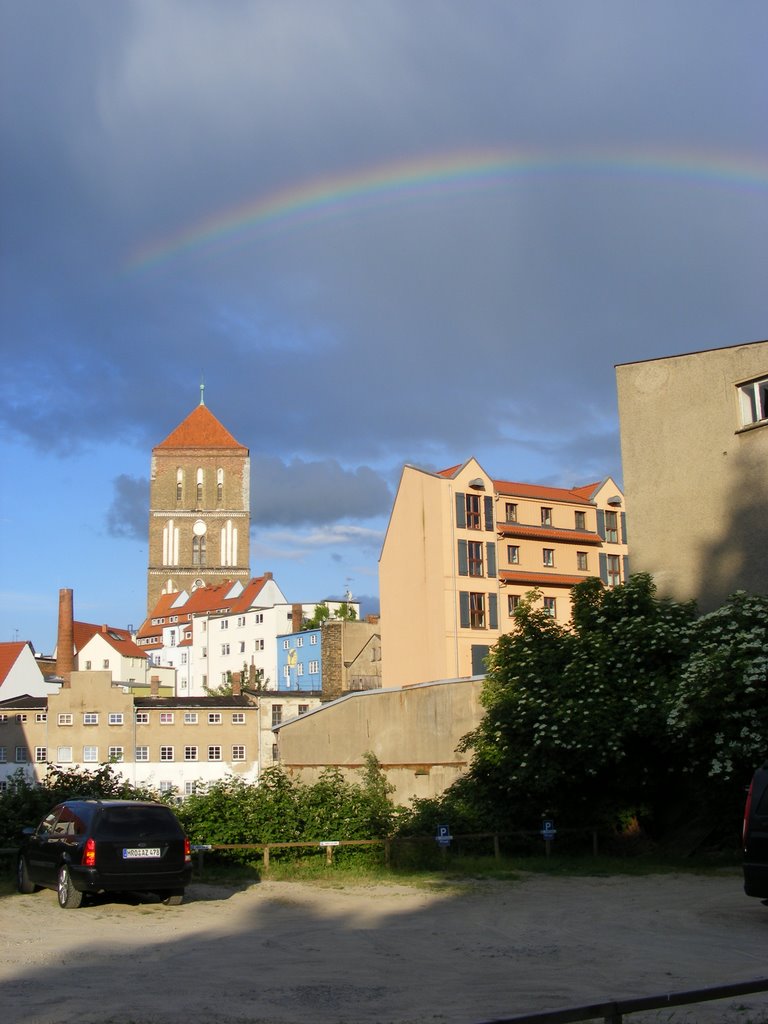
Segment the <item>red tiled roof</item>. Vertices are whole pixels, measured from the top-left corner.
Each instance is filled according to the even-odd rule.
[[[600,482],[572,488],[574,492],[581,495],[589,500],[591,500],[593,494],[600,486]]]
[[[461,468],[462,464],[459,464],[452,467],[439,471],[436,475],[447,478],[454,476],[457,471]]]
[[[133,641],[131,633],[127,630],[105,625],[99,626],[75,621],[74,625],[75,649],[79,653],[82,649],[94,636],[99,635],[115,650],[122,656],[138,658],[146,657],[145,651]]]
[[[567,543],[576,543],[586,545],[599,545],[603,542],[598,534],[586,531],[562,529],[512,523],[501,522],[497,524],[498,533],[504,537],[510,537],[529,538]]]
[[[571,489],[499,480],[492,480],[495,492],[503,496],[526,498],[582,504],[591,504],[590,500],[583,493],[587,488],[575,488]],[[598,485],[590,485],[590,494],[593,489]]]
[[[32,646],[27,641],[15,641],[13,642],[4,642],[0,643],[0,686],[5,679],[16,662],[25,646]]]
[[[196,448],[224,448],[238,450],[247,454],[247,449],[238,442],[234,438],[205,405],[199,405],[155,448],[161,449]]]
[[[588,574],[583,576],[563,574],[506,570],[499,570],[499,578],[501,583],[535,586],[562,586],[571,587],[592,577]]]
[[[240,613],[249,609],[258,595],[261,591],[268,580],[272,579],[272,573],[267,573],[260,577],[250,579],[245,586],[241,595],[232,600],[229,610],[234,613]]]

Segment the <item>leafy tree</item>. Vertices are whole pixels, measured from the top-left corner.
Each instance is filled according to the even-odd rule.
[[[667,708],[689,650],[688,631],[696,613],[693,605],[658,600],[651,577],[637,574],[624,586],[605,590],[598,580],[588,580],[573,589],[573,627],[563,628],[537,607],[535,591],[518,608],[515,632],[501,637],[491,654],[482,701],[487,711],[479,727],[465,738],[463,748],[474,750],[469,776],[458,788],[458,793],[474,790],[491,826],[529,827],[543,814],[556,814],[562,824],[592,825],[649,807],[666,791],[679,759],[666,730]]]
[[[332,614],[326,601],[316,605],[314,613],[311,617],[303,619],[303,627],[306,629],[318,628],[325,622],[332,618],[345,621],[355,621],[357,618],[356,610],[347,601],[343,601]]]

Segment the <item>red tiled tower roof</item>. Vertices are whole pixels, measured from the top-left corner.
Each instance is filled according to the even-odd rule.
[[[199,404],[155,449],[204,448],[223,448],[247,453],[247,449],[237,441],[205,405]]]

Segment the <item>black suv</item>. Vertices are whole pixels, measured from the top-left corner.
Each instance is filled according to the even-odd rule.
[[[744,886],[746,895],[768,899],[768,761],[754,773],[748,792],[744,815],[743,839],[744,853],[743,869],[744,873]]]
[[[180,904],[192,872],[190,844],[172,810],[164,804],[145,801],[72,799],[55,806],[36,828],[25,828],[17,868],[17,887],[21,893],[31,893],[42,887],[56,889],[60,907],[67,909],[80,907],[85,893],[110,892],[149,892],[159,894],[167,904]]]

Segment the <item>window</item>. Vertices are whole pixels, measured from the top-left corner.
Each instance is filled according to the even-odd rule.
[[[181,664],[185,666],[188,662],[188,654],[184,651],[181,655]]]
[[[108,746],[108,758],[110,762],[122,762],[124,759],[124,748],[121,746]]]
[[[83,749],[83,761],[91,763],[98,762],[98,746],[86,745]]]
[[[47,748],[39,746],[35,748],[35,763],[43,763],[47,761]]]
[[[144,762],[149,761],[149,750],[148,746],[137,746],[135,749],[135,760],[138,762]]]
[[[272,746],[272,761],[279,761],[279,755],[278,744],[274,743]]]
[[[742,426],[747,426],[751,424],[761,422],[768,419],[768,378],[764,378],[741,385],[738,389],[740,404]]]
[[[620,561],[620,557],[616,555],[608,555],[606,559],[606,567],[609,586],[613,587],[618,586],[621,582]]]
[[[254,642],[254,649],[257,651],[264,651],[264,639],[256,639]]]
[[[73,715],[70,713],[59,713],[57,720],[59,726],[69,726],[73,725]]]
[[[310,637],[310,645],[316,645],[317,643],[317,634],[311,634]]]
[[[173,761],[174,757],[174,750],[173,746],[160,746],[160,761]]]
[[[483,577],[483,546],[481,542],[476,542],[470,541],[467,546],[468,560],[468,571],[470,576]]]
[[[202,503],[203,495],[203,469],[198,467],[196,475],[196,496],[198,505]]]
[[[282,646],[284,650],[288,650],[289,648],[289,641],[288,639],[284,639],[282,643]]]
[[[246,759],[245,746],[241,745],[232,745],[232,761],[245,761]]]
[[[174,786],[172,781],[168,780],[161,780],[159,783],[159,790],[161,794],[166,793],[172,793],[174,790]]]
[[[262,624],[264,620],[264,618],[263,613],[257,613],[254,617],[254,623],[257,624]]]
[[[554,549],[548,548],[544,548],[542,553],[543,555],[543,566],[554,567],[555,562],[554,557],[555,554]]]
[[[516,523],[518,520],[518,503],[506,502],[505,505],[505,521],[508,523]]]
[[[72,763],[72,746],[60,746],[57,750],[57,763]]]
[[[552,507],[541,507],[541,526],[552,526]]]
[[[299,662],[297,665],[297,674],[299,677],[303,676],[304,672],[304,667],[303,663]]]
[[[27,721],[27,714],[15,714],[15,721],[20,724]]]
[[[193,565],[198,566],[206,565],[206,539],[205,535],[200,536],[194,535],[192,545],[192,559]]]
[[[240,653],[245,653],[246,647],[245,641],[240,641],[239,646]]]
[[[104,659],[103,662],[103,669],[107,670],[108,668],[109,670],[109,659]]]
[[[197,724],[198,720],[198,714],[194,712],[185,712],[183,718],[184,724]]]
[[[83,724],[87,726],[91,726],[98,725],[99,721],[99,717],[98,713],[94,712],[87,712],[83,714]]]
[[[221,674],[221,685],[226,686],[229,680],[229,676],[228,672],[224,671]]]
[[[227,619],[221,619],[220,622],[220,629],[224,630],[229,628],[229,620]]]
[[[184,761],[198,761],[198,746],[185,746],[184,751]]]
[[[230,645],[227,643],[225,643],[221,645],[221,654],[224,655],[229,655],[230,651]]]
[[[237,619],[237,625],[238,627],[242,627],[246,625],[246,620],[245,616],[239,616]]]
[[[37,713],[35,717],[35,721],[39,723],[43,723],[47,722],[47,713],[43,712],[41,713]]]
[[[15,746],[15,763],[26,763],[28,760],[28,751],[26,746]]]
[[[311,660],[308,665],[308,671],[310,675],[315,675],[319,674],[319,660]]]
[[[283,667],[283,675],[285,680],[290,680],[290,665],[286,663]]]
[[[222,723],[222,717],[221,713],[214,712],[208,714],[208,724],[213,725],[217,725]]]
[[[577,561],[577,569],[584,571],[588,570],[588,553],[583,551],[577,551],[576,555]]]
[[[520,547],[517,545],[508,545],[507,549],[508,559],[509,564],[519,564]]]
[[[219,761],[222,759],[221,746],[216,745],[212,745],[208,747],[208,761]]]
[[[544,597],[543,602],[544,608],[544,612],[548,615],[552,617],[556,617],[556,599],[553,597]]]
[[[296,640],[296,647],[298,648],[303,647],[303,637],[297,637]]]
[[[217,486],[216,497],[217,503],[221,504],[223,497],[223,469],[219,468],[217,471]]]
[[[183,495],[183,471],[181,468],[177,468],[176,497],[177,502],[181,502]]]
[[[618,513],[614,511],[605,511],[605,521],[606,541],[612,543],[619,543],[618,530]]]
[[[508,597],[508,611],[510,616],[514,615],[515,612],[519,606],[521,598],[520,595],[514,595],[510,594]]]
[[[244,712],[233,712],[232,715],[232,724],[245,724],[245,716]]]
[[[7,763],[7,748],[4,746],[0,746],[0,763]]]
[[[307,713],[309,709],[309,705],[305,704],[298,704],[298,715],[302,715]]]
[[[480,496],[475,494],[465,494],[466,510],[466,529],[481,529],[480,508]]]
[[[575,511],[575,528],[578,530],[586,530],[586,513],[582,511]]]
[[[184,792],[186,796],[192,795],[197,792],[197,783],[193,781],[185,781]]]
[[[283,705],[275,705],[273,704],[271,708],[272,718],[272,725],[273,727],[280,724],[282,720]]]
[[[108,713],[108,724],[115,726],[123,725],[124,719],[123,713]]]
[[[470,628],[485,628],[485,595],[481,593],[471,593],[469,594]]]
[[[137,724],[148,724],[149,720],[149,712],[136,712],[135,716],[135,720]]]
[[[168,725],[173,724],[174,720],[174,712],[160,712],[160,725]]]

